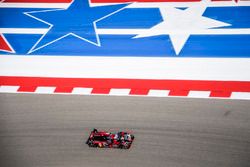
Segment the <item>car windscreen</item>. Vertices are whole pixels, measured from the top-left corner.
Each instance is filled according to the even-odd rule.
[[[95,136],[94,135],[93,140],[98,141],[107,141],[107,137],[103,136]]]

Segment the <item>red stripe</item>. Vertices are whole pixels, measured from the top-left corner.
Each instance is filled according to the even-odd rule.
[[[91,0],[92,3],[115,3],[132,2],[199,2],[202,0],[138,0],[134,1],[128,0]],[[6,0],[3,2],[18,3],[69,3],[72,1],[70,0]]]
[[[224,91],[212,91],[210,95],[210,97],[230,97],[232,92]]]
[[[38,86],[25,86],[23,85],[19,87],[18,92],[35,92],[35,91],[37,87]]]
[[[110,90],[110,88],[97,88],[95,86],[91,93],[92,94],[109,94]]]
[[[147,95],[149,91],[149,89],[144,89],[136,88],[132,88],[129,94],[132,95]]]
[[[137,95],[146,95],[150,89],[161,90],[170,90],[169,96],[186,96],[190,90],[195,91],[211,91],[210,97],[229,97],[232,92],[250,92],[250,81],[214,81],[192,80],[162,80],[140,79],[106,79],[74,78],[57,78],[35,77],[16,77],[0,76],[0,85],[13,86],[20,86],[19,91],[34,92],[37,87],[42,86],[56,87],[55,92],[63,92],[68,93],[72,92],[73,88],[78,87],[93,88],[92,93],[97,94],[108,94],[111,88],[122,89],[131,89],[130,94]]]
[[[54,92],[57,93],[71,93],[73,89],[73,87],[71,87],[59,86],[58,88],[57,86]]]
[[[11,52],[12,50],[10,47],[2,34],[0,34],[0,50],[4,51]]]
[[[189,90],[172,90],[169,92],[169,96],[187,96],[189,92]]]
[[[18,3],[69,3],[73,0],[6,0],[3,2]]]

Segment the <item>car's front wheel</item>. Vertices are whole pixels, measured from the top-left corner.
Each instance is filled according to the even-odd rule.
[[[91,147],[95,147],[95,143],[94,145],[93,141],[88,141],[88,146]]]
[[[124,142],[121,146],[122,149],[129,149],[131,144],[130,142]]]

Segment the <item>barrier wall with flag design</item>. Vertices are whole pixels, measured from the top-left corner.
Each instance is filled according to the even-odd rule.
[[[144,0],[133,2],[122,0],[94,0],[90,2],[86,0],[65,1],[61,0],[48,1],[44,0],[35,1],[27,0],[5,0],[0,3],[0,52],[1,56],[0,73],[1,92],[71,93],[84,94],[148,95],[155,96],[216,97],[250,99],[250,65],[250,16],[250,1],[212,1],[190,0],[174,1],[160,0],[156,1]]]

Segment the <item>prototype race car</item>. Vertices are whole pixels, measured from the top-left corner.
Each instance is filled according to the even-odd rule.
[[[97,129],[94,129],[90,134],[90,135],[86,143],[90,147],[109,148],[113,148],[128,149],[130,148],[132,143],[134,139],[134,135],[131,134],[126,132],[111,133],[103,131],[97,131]]]

